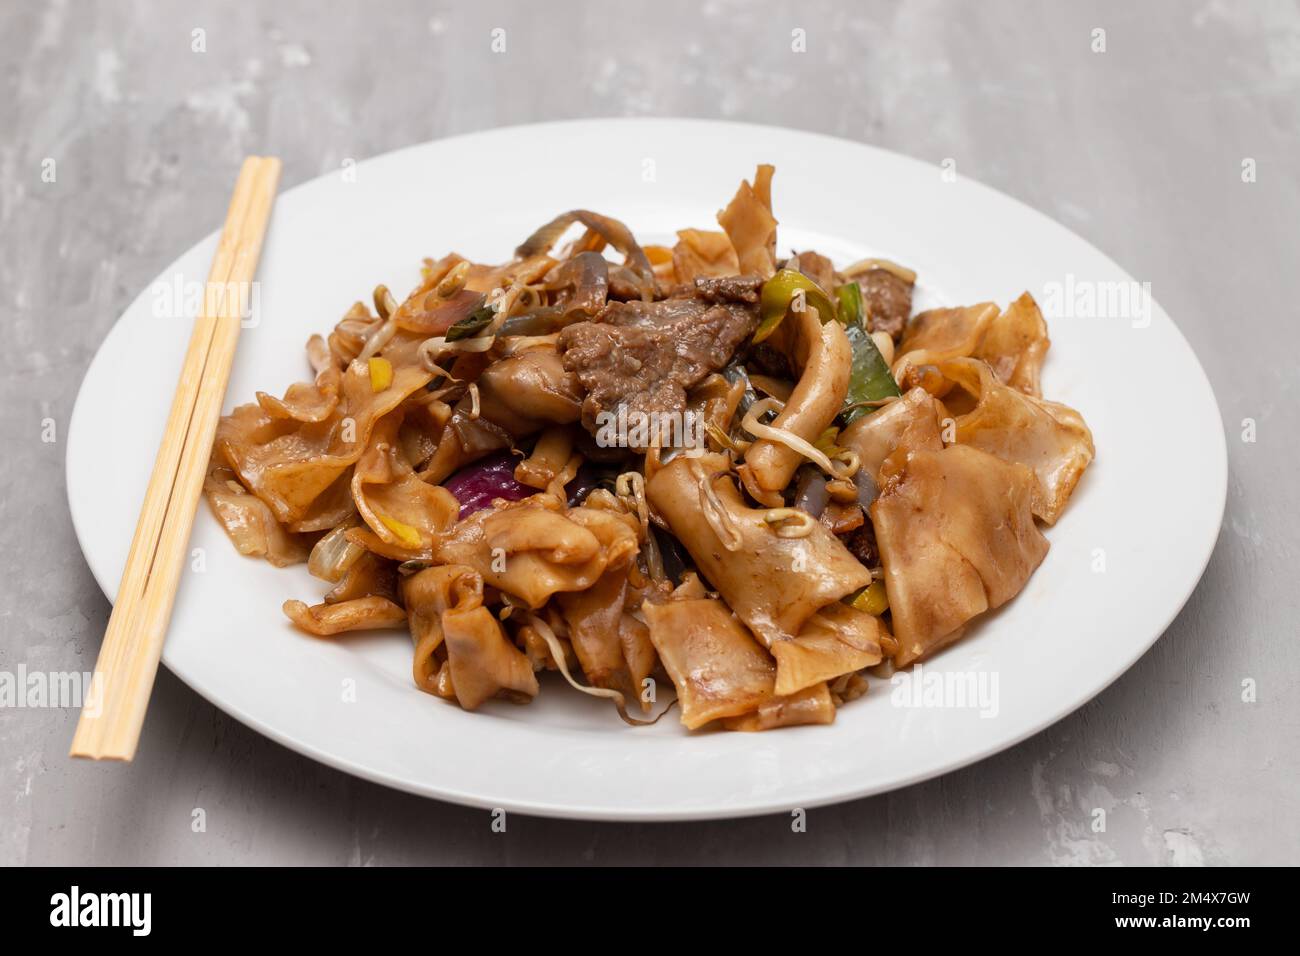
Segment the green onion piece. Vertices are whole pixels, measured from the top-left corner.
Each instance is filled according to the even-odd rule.
[[[448,342],[455,341],[472,336],[487,326],[493,319],[495,312],[492,306],[484,304],[476,309],[467,316],[454,324],[448,329],[445,337]]]
[[[781,269],[765,282],[760,293],[760,322],[752,340],[754,344],[762,342],[773,333],[783,320],[800,294],[804,303],[817,309],[822,323],[838,318],[835,306],[826,292],[810,278],[795,270]]]
[[[865,316],[860,289],[856,283],[846,283],[835,290],[841,309],[841,315],[847,318],[845,331],[852,350],[852,358],[849,387],[846,397],[847,410],[842,414],[845,426],[872,411],[870,407],[862,407],[859,403],[878,400],[902,394],[889,368],[865,327]]]

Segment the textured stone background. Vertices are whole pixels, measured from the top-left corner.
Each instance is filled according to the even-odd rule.
[[[89,670],[110,609],[81,559],[64,502],[62,431],[88,361],[119,312],[178,253],[219,224],[239,156],[263,151],[284,157],[286,187],[358,158],[453,133],[544,119],[613,115],[722,117],[796,127],[860,140],[935,162],[954,156],[961,170],[1061,220],[1151,285],[1201,357],[1222,407],[1231,464],[1227,517],[1204,581],[1164,638],[1124,677],[1078,713],[1008,752],[927,784],[811,814],[807,834],[792,835],[786,816],[690,825],[596,825],[512,817],[508,835],[491,834],[486,814],[389,791],[315,764],[245,729],[162,672],[138,759],[132,767],[80,765],[66,758],[75,712],[0,708],[0,863],[593,863],[662,862],[1204,864],[1294,861],[1300,840],[1300,643],[1297,632],[1297,300],[1296,241],[1300,210],[1300,10],[1294,2],[740,4],[717,0],[644,4],[216,3],[2,2],[0,6],[0,324],[10,347],[0,382],[0,669]],[[508,29],[508,54],[489,52],[489,30]],[[1108,809],[1108,832],[1091,832],[1091,808]],[[789,52],[794,27],[807,30],[808,53]],[[207,810],[207,833],[190,832],[192,808]],[[42,419],[55,419],[59,442],[41,442]],[[1258,702],[1240,701],[1244,678],[1258,682]],[[1091,52],[1092,29],[1106,29],[1107,52]],[[1242,159],[1256,160],[1258,182],[1242,183]],[[1242,419],[1257,421],[1258,441],[1241,441]],[[206,53],[191,52],[193,29],[206,30]],[[42,182],[44,159],[56,160],[57,181]]]

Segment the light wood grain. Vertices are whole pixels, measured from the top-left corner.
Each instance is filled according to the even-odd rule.
[[[0,99],[0,324],[12,349],[0,386],[0,499],[8,548],[0,549],[0,670],[83,671],[93,662],[110,608],[83,561],[66,510],[61,447],[84,368],[119,315],[174,257],[210,230],[201,221],[229,198],[231,164],[272,142],[294,183],[403,145],[495,126],[580,116],[681,115],[770,123],[855,139],[957,169],[1038,208],[1090,240],[1152,289],[1194,347],[1215,388],[1229,433],[1231,472],[1227,522],[1209,571],[1183,613],[1147,656],[1092,703],[1048,731],[975,766],[883,796],[809,811],[807,832],[792,833],[789,816],[692,824],[591,824],[511,816],[503,834],[487,812],[423,799],[350,777],[253,732],[161,668],[138,756],[128,773],[65,758],[74,712],[51,708],[0,708],[0,863],[9,865],[342,864],[1035,864],[1088,861],[1141,865],[1175,862],[1174,848],[1195,840],[1207,863],[1288,863],[1300,841],[1300,597],[1294,583],[1300,536],[1293,479],[1300,465],[1300,414],[1293,357],[1300,352],[1295,226],[1300,217],[1299,8],[1293,3],[979,3],[704,3],[676,0],[602,17],[596,10],[560,16],[552,5],[436,4],[406,0],[331,8],[296,0],[269,5],[243,0],[211,6],[6,4],[0,12],[8,94]],[[364,255],[368,239],[338,225],[338,256]],[[489,30],[508,29],[508,53],[491,52]],[[1259,703],[1241,702],[1241,680],[1259,680]],[[1259,160],[1258,183],[1240,181],[1243,157]],[[40,181],[41,158],[58,159],[58,182]],[[808,53],[791,53],[792,28],[807,30]],[[1241,420],[1258,420],[1258,442],[1240,441]],[[45,416],[59,428],[56,443],[36,437]],[[1094,29],[1108,29],[1108,52],[1091,50]],[[191,50],[193,28],[207,30],[207,53]],[[393,281],[383,260],[362,275]],[[1106,831],[1094,830],[1094,807],[1107,810]],[[871,242],[871,209],[863,209],[863,242]],[[1046,379],[1072,372],[1051,358]],[[491,193],[490,181],[448,185]]]
[[[280,161],[273,158],[249,157],[242,166],[207,282],[202,309],[197,317],[96,668],[92,693],[83,708],[70,751],[72,756],[100,759],[130,760],[134,757],[161,653],[199,497],[241,327],[243,297],[254,277],[280,173]]]

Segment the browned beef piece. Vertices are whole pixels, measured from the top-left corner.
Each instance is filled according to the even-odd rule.
[[[859,562],[869,568],[879,567],[881,563],[873,526],[868,520],[841,540]]]
[[[710,308],[710,302],[693,296],[671,298],[647,303],[638,299],[626,302],[609,302],[594,318],[595,322],[631,328],[664,328],[697,319]]]
[[[900,339],[911,314],[913,286],[886,269],[876,268],[855,276],[855,280],[860,287],[869,320],[869,331],[886,331],[897,343]]]
[[[835,272],[833,264],[829,258],[813,251],[806,251],[793,256],[785,264],[785,268],[795,270],[810,278],[820,286],[826,292],[832,292],[835,284]]]
[[[763,280],[761,276],[754,274],[718,277],[697,277],[694,283],[696,296],[709,302],[718,303],[731,303],[754,304],[758,303]]]
[[[608,296],[610,300],[618,300],[622,301],[639,300],[641,296],[641,288],[637,276],[629,269],[623,266],[614,266],[609,269],[608,278]]]
[[[595,434],[598,430],[597,416],[602,412],[616,413],[620,405],[626,405],[629,413],[667,413],[684,411],[687,390],[728,363],[738,347],[751,335],[757,324],[757,306],[734,302],[712,303],[699,295],[650,302],[610,302],[594,320],[570,325],[560,333],[559,348],[566,369],[576,374],[586,393],[582,408],[583,425]]]

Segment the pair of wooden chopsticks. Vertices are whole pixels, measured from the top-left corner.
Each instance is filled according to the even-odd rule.
[[[242,166],[209,275],[201,312],[197,317],[95,670],[72,743],[71,756],[131,761],[135,753],[166,633],[241,327],[242,307],[255,274],[281,171],[280,160],[270,157],[248,157]]]

